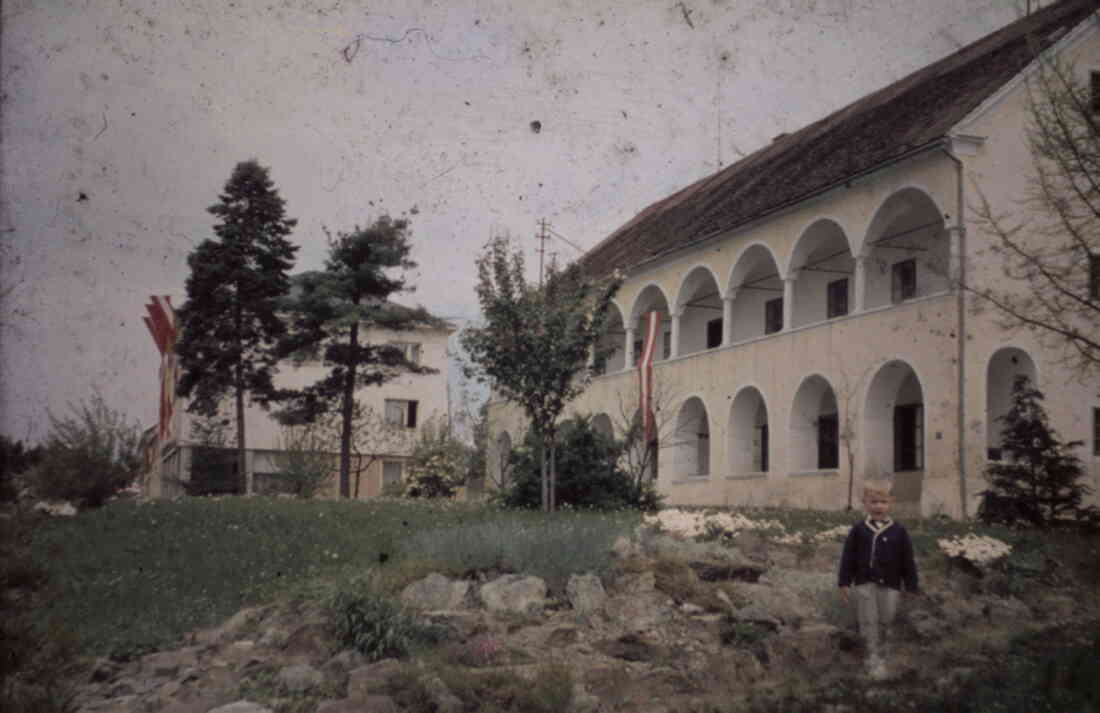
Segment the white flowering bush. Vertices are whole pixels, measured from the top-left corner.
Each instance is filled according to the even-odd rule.
[[[985,567],[1011,553],[1012,548],[1009,544],[992,537],[969,533],[962,536],[937,540],[938,547],[946,556],[953,559],[958,558],[965,560],[980,568]]]

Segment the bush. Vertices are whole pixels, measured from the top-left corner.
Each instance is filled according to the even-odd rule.
[[[651,487],[636,488],[631,479],[619,465],[622,445],[594,428],[588,416],[577,416],[559,425],[556,443],[557,503],[559,507],[567,506],[605,510],[628,508],[652,509],[656,507],[658,498]],[[536,433],[529,429],[522,447],[514,450],[511,456],[512,477],[508,488],[501,496],[502,503],[509,507],[538,508],[541,504],[541,481],[540,444]]]
[[[981,493],[983,499],[978,512],[979,519],[988,524],[1023,525],[1046,527],[1072,520],[1086,520],[1095,513],[1095,508],[1081,507],[1082,498],[1092,490],[1081,480],[1085,474],[1080,461],[1071,451],[1082,445],[1081,441],[1063,442],[1050,426],[1046,412],[1042,405],[1043,394],[1032,386],[1026,376],[1020,375],[1013,381],[1012,404],[1008,412],[1000,419],[1004,424],[1001,435],[1006,460],[988,465],[985,475],[992,487]]]
[[[42,450],[41,446],[26,448],[22,441],[16,441],[0,434],[0,502],[12,502],[17,498],[18,490],[15,478],[40,462],[42,455]]]
[[[140,471],[140,431],[137,425],[129,424],[123,414],[108,407],[100,394],[95,394],[90,400],[70,405],[71,414],[63,419],[49,413],[50,427],[41,462],[34,471],[32,488],[36,495],[45,499],[71,501],[85,507],[97,507],[135,479]]]
[[[328,434],[325,425],[304,424],[283,427],[281,441],[281,452],[277,458],[280,471],[271,476],[278,490],[305,498],[313,497],[327,487],[334,478],[334,459],[331,452],[339,447]]]
[[[446,498],[453,497],[458,487],[465,483],[471,458],[471,448],[453,438],[443,424],[430,421],[423,425],[419,439],[414,448],[409,463],[404,492],[407,497]]]
[[[336,594],[330,606],[336,635],[344,646],[353,648],[371,661],[394,657],[400,658],[409,655],[418,645],[435,641],[441,638],[436,629],[403,612],[391,597],[376,591],[369,585],[354,593],[342,592]]]

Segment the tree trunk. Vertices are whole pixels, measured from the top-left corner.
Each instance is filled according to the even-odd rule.
[[[556,446],[552,443],[550,449],[549,501],[549,511],[552,512],[556,511],[557,501],[557,492],[556,488],[557,484],[556,471]]]
[[[541,440],[540,465],[541,506],[544,512],[549,512],[548,464],[548,450],[545,437]]]
[[[240,366],[238,369],[238,386],[236,390],[236,405],[238,456],[238,478],[244,478],[244,491],[247,496],[253,494],[253,479],[251,471],[246,468],[245,420],[243,388],[239,385]]]
[[[358,321],[351,325],[349,341],[349,360],[353,363],[347,364],[343,391],[339,486],[339,493],[341,498],[350,498],[350,457],[355,384],[356,378],[356,365],[358,342]]]

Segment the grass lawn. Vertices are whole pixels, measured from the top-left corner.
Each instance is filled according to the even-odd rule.
[[[186,499],[145,503],[117,502],[72,518],[42,520],[34,529],[30,554],[49,574],[48,600],[38,612],[40,620],[73,634],[84,653],[126,657],[169,646],[189,631],[215,624],[241,608],[377,568],[383,572],[425,573],[432,570],[457,574],[473,569],[520,570],[542,575],[559,587],[572,570],[599,570],[609,564],[608,550],[615,537],[636,525],[637,514],[559,513],[551,516],[460,505],[437,506],[411,501],[351,502],[231,497]]]

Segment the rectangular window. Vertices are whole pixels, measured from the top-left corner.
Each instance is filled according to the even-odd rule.
[[[827,283],[827,318],[831,319],[835,317],[843,316],[848,314],[848,279],[844,278]]]
[[[770,334],[781,331],[783,327],[783,298],[775,298],[765,302],[765,325],[764,334]]]
[[[923,469],[923,437],[922,404],[898,405],[894,410],[895,471],[914,471]]]
[[[1094,455],[1100,456],[1100,408],[1093,408],[1093,429],[1094,451]]]
[[[402,482],[403,464],[401,461],[383,461],[382,482],[383,487],[393,484]]]
[[[391,342],[390,345],[401,350],[406,361],[415,364],[420,364],[421,345],[419,343],[407,342]]]
[[[418,402],[414,400],[408,400],[386,399],[384,407],[384,419],[386,424],[391,425],[409,428],[415,428],[417,424],[417,410]]]
[[[896,263],[892,267],[892,302],[897,303],[915,297],[917,292],[917,276],[915,259],[911,259]]]
[[[634,342],[634,363],[636,366],[639,365],[642,357],[644,346],[643,340],[639,339]]]
[[[768,445],[768,428],[767,423],[756,427],[753,440],[753,469],[757,472],[767,472],[769,468]]]
[[[819,417],[818,422],[818,461],[817,468],[822,469],[837,469],[839,462],[839,426],[837,414],[827,414]]]
[[[662,333],[662,359],[666,360],[670,358],[672,338],[670,328],[666,328]]]
[[[1090,254],[1089,259],[1089,272],[1088,279],[1089,299],[1096,301],[1100,301],[1100,255],[1094,254]]]
[[[719,318],[708,321],[706,325],[706,349],[712,349],[721,346],[722,341],[723,323],[723,319]]]
[[[705,475],[709,474],[709,454],[710,448],[709,433],[698,433],[697,450],[698,475]]]

